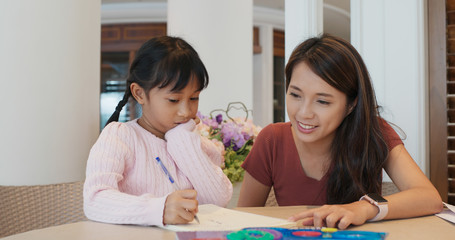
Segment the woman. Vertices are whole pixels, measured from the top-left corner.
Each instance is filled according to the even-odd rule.
[[[352,45],[342,39],[328,35],[322,35],[305,41],[295,48],[286,66],[286,104],[290,122],[272,124],[263,129],[256,140],[252,150],[242,166],[246,171],[238,203],[238,207],[255,206],[263,206],[273,185],[278,205],[324,205],[324,206],[299,213],[289,219],[295,221],[303,219],[302,224],[307,225],[347,228],[350,224],[359,225],[368,220],[372,221],[420,216],[440,212],[442,208],[442,201],[437,191],[415,163],[405,148],[401,140],[389,124],[380,117],[374,92],[368,72],[362,58]],[[382,168],[386,171],[401,192],[381,198]]]

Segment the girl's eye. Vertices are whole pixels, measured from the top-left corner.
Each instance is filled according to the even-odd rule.
[[[168,99],[169,102],[174,103],[176,103],[180,100],[172,99]]]
[[[199,97],[192,97],[194,98],[190,98],[190,100],[194,101],[198,101],[199,99]]]

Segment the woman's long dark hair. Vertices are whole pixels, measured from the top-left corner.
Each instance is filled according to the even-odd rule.
[[[198,81],[199,91],[207,87],[209,80],[207,71],[203,63],[194,49],[186,41],[177,37],[164,36],[151,39],[144,43],[137,52],[129,70],[129,75],[127,79],[127,87],[123,98],[118,104],[114,112],[107,122],[106,125],[114,121],[118,121],[119,115],[123,107],[128,102],[128,98],[132,96],[130,86],[132,83],[136,83],[144,89],[147,97],[150,90],[156,87],[163,88],[173,84],[171,91],[178,91],[184,89],[193,78]]]
[[[388,149],[383,137],[379,120],[378,106],[368,71],[360,55],[352,45],[343,39],[325,34],[321,36],[308,39],[295,48],[286,66],[286,90],[289,85],[294,67],[299,63],[305,62],[313,72],[333,87],[347,95],[347,107],[353,107],[352,113],[348,114],[337,129],[331,148],[331,171],[327,185],[327,200],[329,204],[349,203],[357,200],[366,193],[381,193],[382,169],[388,156]]]

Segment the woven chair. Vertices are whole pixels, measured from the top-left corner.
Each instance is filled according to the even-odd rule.
[[[275,196],[273,186],[270,191],[267,199],[265,205],[267,207],[278,206]]]
[[[82,193],[83,187],[83,181],[77,182],[45,185],[27,186],[0,186],[0,238],[11,235],[31,230],[86,220],[83,210],[83,197]]]
[[[382,195],[385,196],[393,194],[399,192],[399,190],[393,182],[383,182],[382,185]]]

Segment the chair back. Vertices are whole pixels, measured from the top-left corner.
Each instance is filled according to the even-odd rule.
[[[385,196],[393,194],[399,192],[399,190],[393,182],[383,182],[382,185],[382,195]]]
[[[268,207],[278,206],[273,187],[270,190],[268,197],[266,201],[265,206]]]
[[[0,186],[0,238],[11,235],[31,230],[53,226],[86,220],[83,210],[83,181],[76,182],[45,185],[23,186]]]

